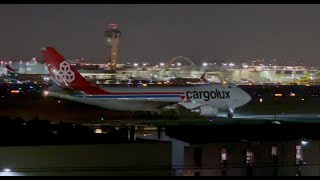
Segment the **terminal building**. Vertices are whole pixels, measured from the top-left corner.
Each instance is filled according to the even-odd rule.
[[[318,68],[302,66],[266,66],[262,65],[248,66],[249,65],[236,66],[232,64],[225,64],[223,63],[219,65],[211,63],[204,63],[201,65],[197,65],[188,58],[180,56],[173,58],[166,63],[161,63],[154,65],[150,65],[146,63],[137,63],[117,64],[117,68],[116,71],[111,71],[107,64],[98,64],[88,63],[83,60],[68,60],[86,79],[98,84],[110,84],[111,80],[118,81],[131,79],[159,81],[169,81],[176,78],[199,79],[205,72],[205,79],[212,83],[229,82],[239,84],[265,84],[269,83],[278,84],[286,84],[295,83],[299,84],[312,83],[317,83],[320,78],[319,70]],[[48,70],[44,64],[40,63],[34,58],[32,60],[25,62],[19,61],[21,62],[1,62],[1,69],[2,74],[6,74],[8,72],[4,65],[9,64],[14,69],[17,74],[24,75],[40,75],[45,78],[47,78]]]

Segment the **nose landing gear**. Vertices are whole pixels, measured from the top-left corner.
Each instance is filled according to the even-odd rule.
[[[230,119],[233,118],[233,114],[234,110],[230,108],[227,115],[229,119],[230,117]]]

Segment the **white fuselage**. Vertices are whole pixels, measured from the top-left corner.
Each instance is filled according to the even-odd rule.
[[[87,104],[94,105],[113,110],[132,111],[158,111],[162,107],[169,104],[184,103],[186,108],[191,109],[203,105],[213,106],[220,111],[224,111],[230,109],[234,109],[243,105],[249,102],[252,98],[245,91],[233,84],[205,84],[203,85],[199,85],[176,87],[111,87],[103,88],[109,94],[99,95],[89,95],[85,94],[77,95],[73,95],[57,94],[51,93],[51,95]]]

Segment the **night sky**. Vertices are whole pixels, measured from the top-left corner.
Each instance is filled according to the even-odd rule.
[[[148,5],[135,4],[127,5],[97,4],[71,5],[37,5],[33,4],[25,5],[10,5],[0,4],[1,39],[0,50],[0,57],[14,60],[27,59],[34,57],[40,57],[40,47],[45,46],[53,46],[67,58],[85,57],[88,61],[104,63],[107,55],[104,31],[111,20],[119,25],[119,30],[123,33],[120,42],[120,61],[124,62],[129,59],[139,62],[135,59],[147,59],[155,62],[181,55],[188,57],[195,61],[205,59],[226,59],[234,61],[258,58],[285,60],[297,60],[309,63],[320,65],[320,5],[225,5],[205,4],[197,5],[193,4],[161,5],[152,4]]]

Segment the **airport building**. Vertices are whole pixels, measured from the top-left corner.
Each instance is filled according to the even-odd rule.
[[[319,151],[320,143],[316,125],[312,124],[280,124],[250,125],[246,124],[240,125],[227,125],[208,127],[200,126],[186,127],[172,127],[168,129],[167,135],[183,143],[180,143],[181,149],[181,153],[183,158],[182,163],[184,168],[180,175],[189,176],[320,176],[320,164]]]
[[[205,72],[205,78],[210,82],[231,82],[239,84],[247,84],[252,83],[252,84],[275,83],[281,84],[296,83],[303,83],[317,81],[320,77],[319,70],[316,68],[311,68],[304,66],[252,66],[236,67],[209,65],[206,68],[190,64],[184,66],[176,62],[169,65],[161,64],[152,66],[143,64],[118,64],[117,71],[110,71],[107,67],[106,69],[107,64],[99,64],[79,63],[79,61],[71,61],[72,65],[87,79],[98,84],[109,84],[108,80],[124,80],[132,78],[133,79],[161,81],[166,81],[177,78],[182,78],[199,79]],[[33,61],[28,62],[5,62],[11,65],[14,70],[19,74],[48,75],[48,70],[44,64]],[[3,63],[1,70],[3,74],[8,73]],[[178,59],[182,60],[183,58],[179,57]]]
[[[129,130],[130,128],[121,127],[120,131],[111,130],[109,125],[109,133],[95,131],[95,135],[86,128],[76,125],[66,124],[57,129],[42,121],[25,123],[21,122],[14,125],[20,130],[12,132],[13,122],[6,121],[7,126],[2,128],[1,135],[8,135],[0,145],[0,151],[2,155],[0,162],[2,169],[0,176],[81,175],[116,175],[122,176],[126,175],[175,176],[320,176],[320,160],[320,138],[318,133],[319,124],[260,124],[256,125],[240,124],[209,126],[170,126],[165,128],[165,133],[162,132],[163,128],[159,128],[160,132],[155,132],[157,138],[133,138],[134,132]],[[127,136],[127,140],[123,139]]]

